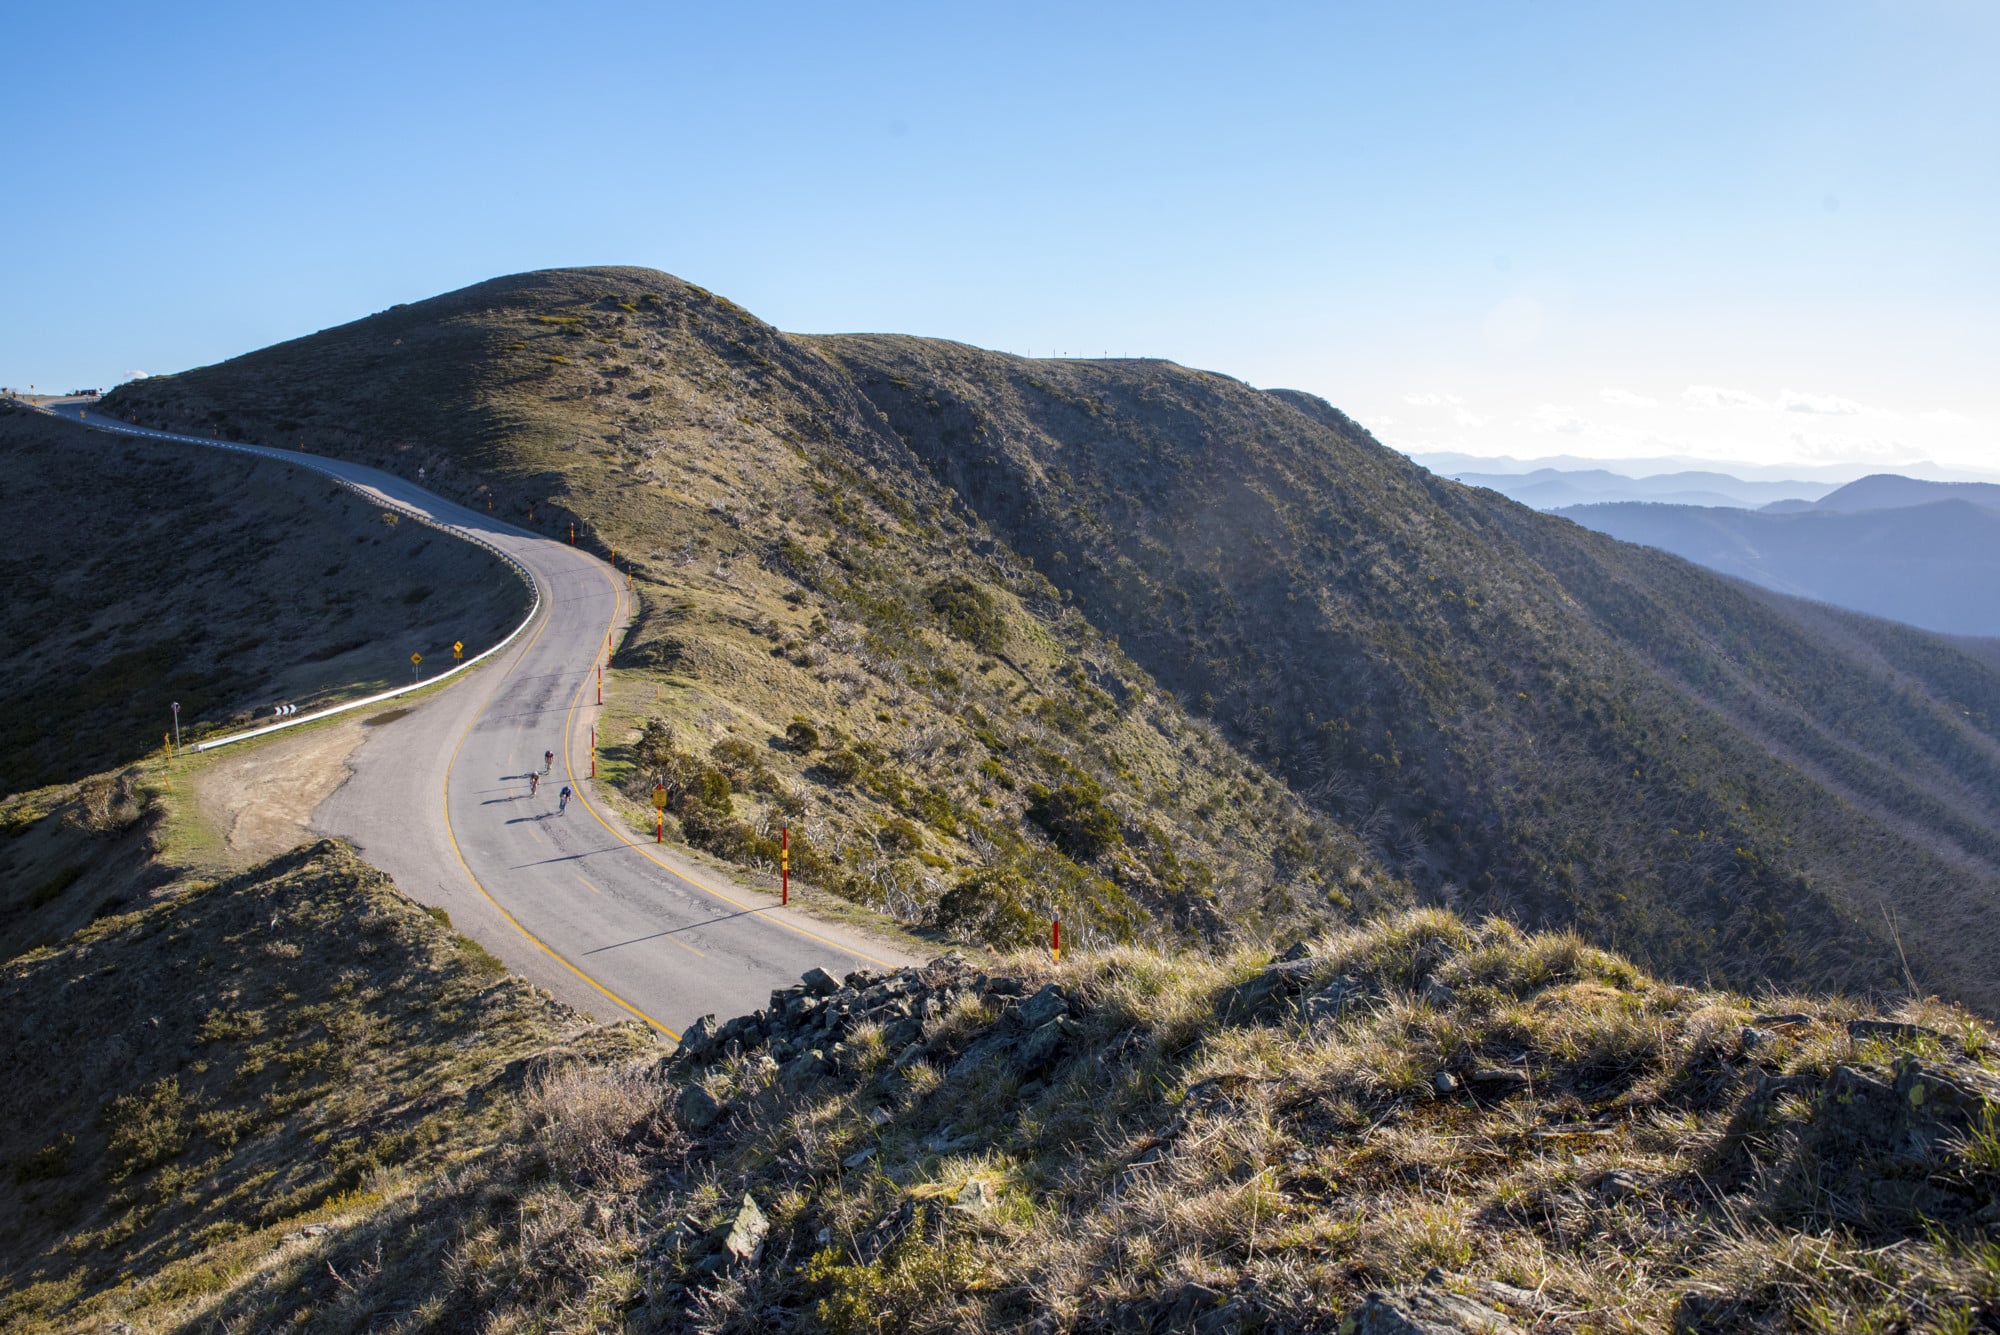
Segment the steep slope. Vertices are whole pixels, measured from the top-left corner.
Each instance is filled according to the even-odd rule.
[[[790,818],[815,875],[913,919],[1009,942],[1057,911],[1083,919],[1086,941],[1146,934],[1158,922],[1210,936],[1393,898],[1403,877],[1445,901],[1583,929],[1680,976],[1880,984],[1901,975],[1891,913],[1921,982],[1999,1008],[1992,907],[2000,890],[2000,676],[1939,641],[1909,648],[1900,667],[1824,636],[1730,582],[1423,473],[1319,400],[1157,362],[1042,363],[916,338],[784,336],[714,295],[643,270],[571,270],[501,279],[218,365],[121,388],[111,403],[143,420],[291,440],[430,475],[461,494],[637,559],[647,616],[619,660],[638,680],[623,698],[633,744],[612,769],[639,789],[668,778],[688,838],[749,861],[772,858],[777,821]]]
[[[1956,499],[1852,513],[1821,508],[1781,512],[1633,503],[1581,505],[1555,511],[1595,532],[1665,550],[1708,568],[1772,589],[1951,635],[2000,636],[2000,511]]]
[[[455,639],[476,653],[513,628],[527,608],[527,590],[505,566],[485,552],[385,514],[324,480],[270,462],[111,437],[0,402],[0,457],[16,522],[0,555],[0,669],[8,685],[0,704],[0,793],[76,779],[159,748],[177,700],[186,740],[284,701],[308,707],[407,680],[411,651],[446,657]]]
[[[1361,826],[1402,871],[1456,901],[1538,922],[1572,922],[1668,968],[1859,982],[1880,979],[1894,952],[1879,935],[1885,901],[1923,957],[1926,979],[1994,1005],[1988,916],[2000,887],[2000,678],[1970,663],[1945,686],[1857,660],[1724,580],[1421,472],[1321,401],[1161,363],[1038,363],[918,340],[856,336],[813,341],[848,366],[912,450],[1163,683],[1217,718],[1328,809]]]
[[[796,876],[919,923],[1002,945],[1043,938],[1059,916],[1074,945],[1183,933],[1210,938],[1395,900],[1403,893],[1335,822],[1265,775],[1204,722],[1191,718],[1050,585],[968,517],[880,422],[840,369],[720,298],[658,273],[568,270],[495,281],[196,372],[127,385],[106,406],[142,420],[281,441],[384,465],[531,526],[588,543],[632,572],[643,612],[617,657],[602,773],[632,796],[631,819],[652,829],[651,789],[665,784],[675,833],[710,852],[774,872],[785,825]]]
[[[263,1312],[259,1326],[312,1309],[337,1329],[360,1280],[503,1321],[537,1310],[608,1311],[588,1297],[593,1257],[536,1238],[536,1207],[518,1203],[561,1150],[532,1133],[552,1068],[658,1056],[651,1034],[638,1024],[596,1029],[503,970],[339,845],[323,841],[216,884],[155,865],[129,877],[121,910],[0,969],[0,1325],[11,1331],[120,1330],[214,1329],[217,1306]]]

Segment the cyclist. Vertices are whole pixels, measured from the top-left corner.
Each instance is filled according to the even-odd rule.
[[[553,762],[553,751],[545,751],[543,773],[547,773],[551,770]]]
[[[559,796],[559,814],[565,813],[567,804],[572,794],[571,788],[566,784],[561,790]]]
[[[531,772],[529,776],[530,784],[530,793],[531,797],[535,795],[539,781],[539,774]]]

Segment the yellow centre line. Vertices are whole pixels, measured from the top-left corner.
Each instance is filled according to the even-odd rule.
[[[470,868],[456,839],[449,812],[449,791],[450,773],[464,744],[491,703],[504,680],[504,675],[496,681],[455,747],[446,769],[443,786],[446,833],[461,868],[483,898],[529,941],[587,985],[622,1009],[676,1041],[680,1040],[680,1034],[608,989],[539,938],[498,902]],[[546,599],[544,621],[529,642],[521,650],[515,661],[521,661],[553,620],[553,605]]]
[[[598,894],[602,894],[601,890],[586,878],[579,875],[575,878],[588,889]]]
[[[583,690],[594,674],[586,673],[580,681],[574,693],[565,719],[563,756],[566,774],[576,799],[608,833],[679,880],[740,910],[758,915],[760,919],[869,963],[887,968],[895,967],[892,963],[799,927],[767,911],[768,906],[758,906],[738,900],[706,884],[687,881],[668,863],[650,851],[629,833],[612,825],[585,794],[585,790],[574,774],[571,745],[574,717]],[[614,595],[614,610],[605,636],[607,644],[623,603],[623,594],[607,570],[599,569],[611,583]]]

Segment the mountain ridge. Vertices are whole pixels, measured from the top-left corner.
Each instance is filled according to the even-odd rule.
[[[966,729],[963,702],[935,726],[985,750],[991,783],[946,785],[978,840],[939,835],[955,884],[908,880],[906,911],[976,910],[1083,871],[1068,900],[1088,923],[1104,889],[1168,883],[1174,846],[1233,847],[1256,834],[1225,803],[1258,802],[1292,831],[1255,856],[1203,854],[1258,883],[1257,902],[1344,905],[1353,887],[1408,883],[1429,897],[1538,924],[1571,924],[1671,972],[1871,988],[1900,976],[1882,897],[1893,900],[1913,965],[1932,984],[1991,1008],[1989,909],[2000,881],[1992,742],[2000,675],[1944,641],[1876,626],[1864,633],[1893,670],[1847,655],[1783,609],[1713,576],[1422,472],[1325,402],[1163,362],[1044,362],[896,335],[786,336],[715,295],[646,270],[548,271],[485,283],[208,368],[121,387],[108,405],[150,422],[300,438],[396,468],[427,461],[438,484],[643,555],[641,578],[686,591],[697,618],[737,594],[674,572],[667,529],[692,535],[773,599],[753,615],[779,653],[811,660],[836,620],[859,627],[850,711],[837,716],[857,746],[902,728],[889,697],[911,700],[912,667],[934,661],[960,685],[922,692],[964,690],[965,666],[939,661],[932,630],[961,578],[999,607],[1010,650],[1053,644]],[[978,870],[979,841],[994,842],[1041,860],[1010,890]],[[721,673],[681,688],[711,711],[742,707]],[[886,821],[890,808],[847,788],[835,815]],[[655,619],[641,641],[719,643]],[[1061,767],[1085,765],[1114,822],[1097,821],[1094,794]],[[1155,839],[1142,830],[1146,808],[1181,811]],[[1213,749],[1165,764],[1177,737]],[[866,762],[893,788],[894,758]]]
[[[1882,473],[1860,478],[1820,498],[1813,503],[1815,509],[1851,513],[1898,508],[1911,508],[1955,500],[1966,502],[1986,509],[2000,509],[2000,484],[1924,480],[1893,473]]]

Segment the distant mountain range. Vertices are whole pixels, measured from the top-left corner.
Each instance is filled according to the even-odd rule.
[[[1720,473],[1733,478],[1763,482],[1802,479],[1837,488],[1867,475],[1870,466],[1847,463],[1811,464],[1759,464],[1745,460],[1720,460],[1683,455],[1624,458],[1560,455],[1523,459],[1510,456],[1484,456],[1451,451],[1413,452],[1407,457],[1435,474],[1456,478],[1469,473],[1516,477],[1545,470],[1567,473],[1603,471],[1631,479],[1649,479],[1659,475],[1686,472]],[[2000,472],[1946,466],[1928,460],[1896,465],[1897,473],[1906,478],[1948,482],[1979,481],[2000,482]]]
[[[1680,471],[1635,478],[1603,469],[1570,470],[1544,467],[1527,473],[1455,472],[1445,474],[1466,485],[1485,488],[1537,509],[1552,510],[1584,504],[1643,501],[1678,505],[1748,509],[1795,502],[1807,505],[1835,490],[1836,483],[1798,479],[1748,480],[1726,473],[1707,471]]]
[[[1624,501],[1561,507],[1554,512],[1610,537],[1654,547],[1777,592],[1800,596],[1950,634],[2000,638],[2000,485],[1936,482],[1885,474],[1860,479],[1812,501],[1788,499],[1755,511],[1734,507]]]
[[[1964,501],[1982,508],[2000,510],[2000,485],[1965,481],[1954,482],[1923,480],[1895,474],[1877,474],[1859,479],[1821,497],[1814,503],[1796,507],[1780,501],[1787,511],[1795,509],[1853,513],[1921,507],[1954,500]]]

